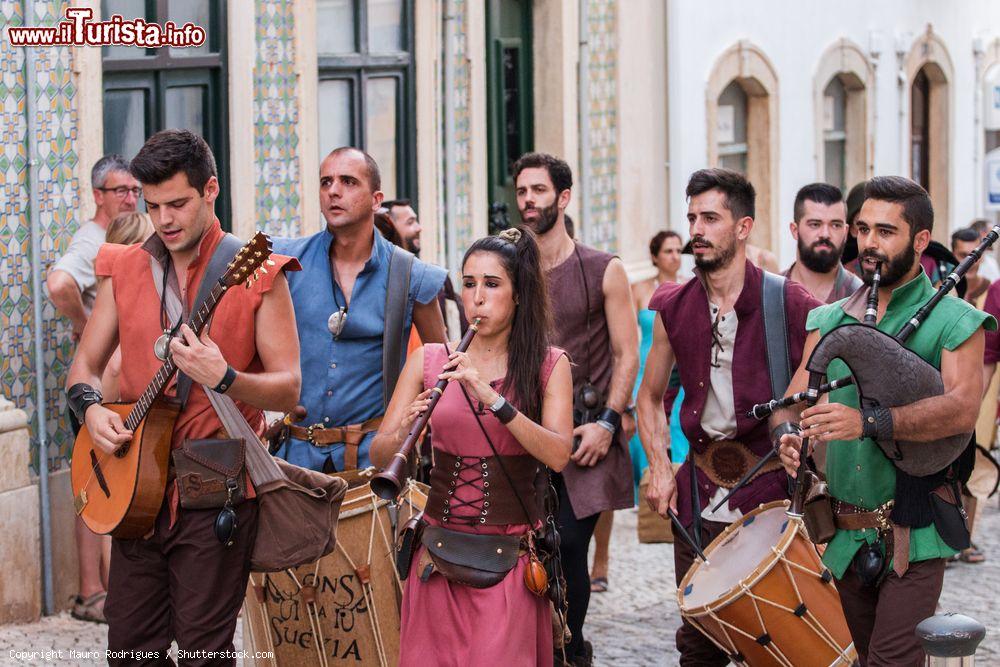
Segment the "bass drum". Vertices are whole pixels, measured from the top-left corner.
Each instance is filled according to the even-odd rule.
[[[816,547],[809,541],[801,521],[786,516],[788,501],[777,501],[759,507],[728,527],[705,550],[709,565],[696,560],[678,587],[678,602],[682,615],[728,654],[733,663],[750,666],[813,667],[849,666],[855,662],[856,656],[832,575],[822,564]]]
[[[369,483],[375,469],[337,473],[351,484],[342,504],[335,550],[317,562],[276,573],[252,573],[244,605],[243,624],[243,645],[250,654],[244,664],[275,667],[347,665],[375,665],[394,667],[398,663],[402,585],[395,568],[395,528],[423,509],[426,502],[428,486],[410,481],[403,489],[396,507],[372,494]],[[256,651],[273,656],[265,659],[252,657]]]

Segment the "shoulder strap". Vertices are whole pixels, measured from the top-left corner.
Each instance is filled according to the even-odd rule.
[[[213,253],[199,286],[198,293],[190,311],[195,314],[206,299],[215,285],[225,272],[227,267],[243,244],[237,236],[227,233],[219,243]],[[178,371],[177,388],[177,397],[182,406],[186,403],[192,384],[192,379],[182,372]]]
[[[382,367],[384,408],[387,407],[402,368],[403,352],[406,348],[406,343],[404,325],[408,300],[410,276],[414,258],[413,254],[393,244],[391,254],[387,279],[383,339],[383,360]]]
[[[771,388],[773,399],[783,396],[788,387],[791,377],[791,370],[785,308],[785,278],[763,270],[762,297],[762,305],[767,357]]]

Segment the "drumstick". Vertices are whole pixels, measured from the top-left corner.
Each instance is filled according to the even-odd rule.
[[[711,510],[713,513],[719,510],[732,496],[737,491],[744,487],[755,474],[767,463],[780,452],[778,448],[772,448],[765,456],[761,457],[757,464],[746,473],[742,479],[737,482],[729,491]]]
[[[668,508],[667,511],[669,517],[673,522],[677,531],[685,542],[693,549],[698,558],[702,560],[706,566],[709,565],[709,561],[705,555],[685,528],[675,513]]]

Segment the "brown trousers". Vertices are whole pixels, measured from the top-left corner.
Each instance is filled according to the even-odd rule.
[[[731,663],[725,652],[687,620],[683,620],[676,634],[676,645],[681,656],[679,664],[683,667],[709,667],[716,666],[723,667]],[[676,582],[678,586],[696,558],[694,552],[682,538],[675,536],[674,543],[674,559]],[[701,540],[702,552],[710,544],[712,540],[724,531],[729,524],[702,520]]]
[[[257,528],[257,502],[251,499],[236,507],[237,535],[233,546],[227,548],[218,541],[212,528],[220,510],[178,510],[175,526],[169,528],[169,509],[166,502],[157,518],[153,534],[149,539],[113,540],[108,594],[105,609],[109,626],[108,647],[112,654],[109,665],[173,665],[166,652],[175,639],[180,651],[234,652],[233,639],[239,610],[244,598],[249,576],[249,558]],[[209,654],[192,658],[178,654],[180,665],[235,665],[235,658]],[[132,656],[131,651],[157,652],[158,658]]]
[[[915,633],[915,626],[924,619],[934,615],[943,582],[945,562],[942,558],[910,563],[902,579],[892,571],[879,586],[865,587],[850,566],[842,579],[837,581],[837,587],[852,638],[862,667],[917,667],[925,664],[925,655]]]

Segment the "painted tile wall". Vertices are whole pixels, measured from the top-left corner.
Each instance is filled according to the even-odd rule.
[[[298,158],[298,115],[296,99],[294,20],[294,3],[288,0],[258,0],[256,4],[256,59],[253,76],[254,94],[254,131],[257,227],[273,235],[282,236],[298,236],[302,214],[298,189],[300,164]],[[240,137],[231,137],[231,141],[241,141]]]
[[[39,197],[40,257],[32,258],[28,200],[28,155],[24,50],[13,48],[0,39],[0,132],[3,136],[0,158],[0,189],[3,195],[0,220],[0,391],[27,412],[32,422],[32,438],[37,440],[37,413],[39,405],[35,376],[32,272],[37,266],[44,274],[67,245],[81,222],[76,211],[80,204],[76,174],[78,161],[74,145],[79,131],[74,103],[76,92],[72,80],[71,49],[64,47],[39,49],[35,80],[39,162],[37,172]],[[45,376],[43,404],[49,438],[50,467],[65,466],[73,440],[65,416],[65,399],[62,390],[73,350],[68,322],[56,316],[55,310],[46,295],[42,295],[42,330]],[[68,3],[55,0],[31,3],[32,15],[24,19],[20,2],[1,0],[0,5],[0,29],[8,24],[54,25]],[[37,470],[37,457],[32,465]]]
[[[588,26],[590,55],[589,68],[589,95],[590,101],[588,119],[590,138],[590,155],[586,157],[590,163],[590,229],[587,235],[588,241],[594,246],[610,252],[617,252],[616,228],[618,224],[617,81],[617,22],[618,0],[583,0],[589,2]]]

